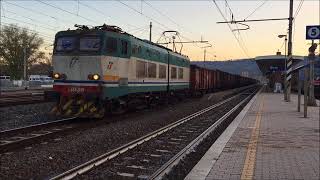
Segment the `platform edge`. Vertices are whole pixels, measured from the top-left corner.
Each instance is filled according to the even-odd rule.
[[[230,139],[242,120],[245,116],[252,105],[256,100],[258,96],[261,92],[262,88],[261,88],[258,93],[254,96],[244,108],[232,122],[226,129],[212,145],[201,159],[193,168],[185,178],[184,180],[205,180],[205,179],[214,165],[223,150],[227,143]]]

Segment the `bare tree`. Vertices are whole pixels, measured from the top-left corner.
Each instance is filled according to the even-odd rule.
[[[29,68],[32,64],[45,57],[45,54],[39,50],[40,47],[43,43],[43,38],[39,37],[37,33],[34,33],[25,28],[22,28],[12,24],[11,25],[3,27],[0,36],[0,58],[2,61],[2,63],[8,67],[8,72],[12,79],[22,79],[23,75],[24,55],[24,48],[26,48],[26,54],[27,64]]]

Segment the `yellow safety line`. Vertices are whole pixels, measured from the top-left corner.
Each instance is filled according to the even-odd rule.
[[[259,109],[257,113],[254,127],[251,134],[251,138],[249,143],[245,161],[242,172],[241,177],[242,180],[249,180],[253,179],[254,171],[256,156],[257,146],[259,135],[261,118],[263,109],[264,97],[265,96],[263,96],[259,106]]]

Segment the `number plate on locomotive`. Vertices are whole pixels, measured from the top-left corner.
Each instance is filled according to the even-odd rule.
[[[85,88],[81,87],[70,87],[69,89],[68,87],[68,92],[71,93],[84,93],[85,92]]]

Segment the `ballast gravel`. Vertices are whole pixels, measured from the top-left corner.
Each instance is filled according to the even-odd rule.
[[[201,98],[194,98],[186,99],[174,105],[136,112],[114,117],[106,118],[95,127],[76,131],[52,141],[33,145],[29,147],[13,152],[8,152],[0,155],[0,179],[47,179],[79,165],[111,150],[149,133],[197,111],[215,103],[231,95],[234,91],[226,91],[213,94],[207,94]]]
[[[0,110],[0,131],[32,125],[42,123],[53,121],[57,119],[57,117],[50,115],[49,114],[49,113],[52,109],[54,107],[55,103],[51,102],[48,102],[44,103],[30,104],[24,105],[20,105],[5,107],[1,107]]]

